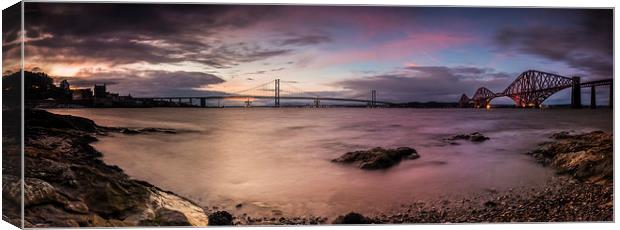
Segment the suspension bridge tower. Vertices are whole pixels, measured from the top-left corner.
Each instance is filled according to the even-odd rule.
[[[275,87],[274,94],[275,92],[274,99],[274,107],[280,107],[280,79],[276,79],[275,82]]]
[[[373,108],[376,107],[376,90],[372,90],[371,93],[371,105],[369,105]]]

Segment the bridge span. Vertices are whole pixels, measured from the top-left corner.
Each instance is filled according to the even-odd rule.
[[[383,106],[387,106],[395,104],[391,102],[377,100],[377,95],[376,90],[371,90],[369,98],[351,98],[329,97],[320,96],[316,94],[304,91],[285,82],[281,82],[279,78],[267,83],[256,86],[252,88],[239,91],[230,94],[222,95],[190,96],[153,97],[139,97],[134,99],[147,104],[154,104],[160,102],[176,103],[179,105],[185,104],[194,105],[194,100],[199,101],[200,107],[207,107],[208,100],[217,100],[236,99],[244,100],[247,107],[249,107],[254,99],[272,99],[274,107],[280,107],[281,100],[300,101],[307,100],[312,101],[314,107],[320,107],[322,101],[335,101],[342,102],[365,103],[370,107]]]
[[[147,97],[135,98],[145,102],[154,102],[161,101],[166,102],[186,103],[193,104],[194,100],[200,101],[200,107],[207,107],[207,100],[214,100],[237,99],[245,99],[248,101],[251,99],[274,99],[274,96],[265,96],[243,95],[217,95],[215,96],[200,96],[162,97]],[[315,107],[319,107],[321,101],[335,101],[348,102],[365,103],[370,106],[385,105],[393,105],[394,103],[383,101],[370,100],[347,98],[323,97],[314,97],[292,96],[280,96],[278,100],[308,100],[313,101]],[[249,105],[248,102],[245,105]]]

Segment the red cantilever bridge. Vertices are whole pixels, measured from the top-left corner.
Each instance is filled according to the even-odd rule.
[[[463,94],[459,102],[461,107],[467,107],[472,105],[477,108],[488,108],[492,99],[506,96],[511,98],[515,103],[517,107],[539,107],[549,97],[557,92],[567,88],[572,88],[571,95],[571,107],[576,108],[581,108],[581,87],[591,87],[591,100],[590,107],[596,108],[596,94],[595,87],[608,85],[610,88],[609,98],[610,108],[613,103],[613,83],[612,79],[607,79],[584,82],[580,82],[580,77],[567,77],[555,74],[534,70],[529,70],[522,73],[502,92],[496,93],[484,87],[478,88],[473,97],[470,98]]]

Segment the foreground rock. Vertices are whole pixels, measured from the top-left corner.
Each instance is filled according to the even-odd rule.
[[[466,134],[459,134],[449,138],[445,139],[446,140],[450,141],[459,140],[467,140],[473,142],[482,142],[491,139],[478,132],[472,132],[474,133]]]
[[[130,135],[135,134],[154,133],[161,133],[176,134],[177,132],[171,129],[153,128],[140,128],[136,129],[124,128],[105,128],[109,131],[116,131],[125,134]]]
[[[549,165],[557,170],[561,174],[567,174],[577,179],[598,182],[609,183],[613,182],[613,135],[602,131],[596,131],[588,133],[571,135],[567,132],[562,132],[554,134],[550,137],[555,141],[541,144],[539,148],[529,153],[544,165]]]
[[[229,213],[225,211],[217,211],[208,215],[210,225],[214,226],[233,225],[233,216]]]
[[[370,224],[371,222],[369,219],[358,213],[352,212],[351,212],[347,214],[346,215],[337,217],[332,223],[335,224]]]
[[[96,140],[95,135],[102,135],[111,130],[97,125],[92,120],[66,115],[58,115],[40,110],[25,110],[25,171],[25,227],[107,227],[157,225],[166,226],[204,226],[208,224],[208,218],[201,207],[186,199],[170,192],[164,191],[146,182],[130,179],[119,167],[107,165],[100,160],[101,154],[88,144]],[[3,180],[3,201],[7,204],[20,204],[19,175],[4,175]],[[12,164],[6,167],[17,167]]]
[[[408,147],[402,147],[394,149],[385,149],[378,147],[370,150],[364,151],[357,151],[349,152],[337,158],[332,160],[332,162],[347,164],[353,164],[362,169],[370,170],[381,169],[385,169],[390,167],[398,163],[403,159],[415,159],[420,158],[416,150]]]

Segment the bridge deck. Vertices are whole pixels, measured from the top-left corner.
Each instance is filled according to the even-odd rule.
[[[217,95],[213,96],[188,96],[166,97],[138,97],[134,99],[141,100],[179,100],[187,99],[185,100],[194,99],[208,99],[206,100],[215,99],[244,99],[248,98],[259,99],[274,99],[274,96],[263,96],[241,95]],[[323,97],[309,97],[287,96],[280,96],[279,99],[290,100],[308,100],[331,101],[358,102],[365,103],[372,103],[372,100],[357,99],[345,98]],[[390,105],[395,103],[384,101],[375,101],[373,103]]]

